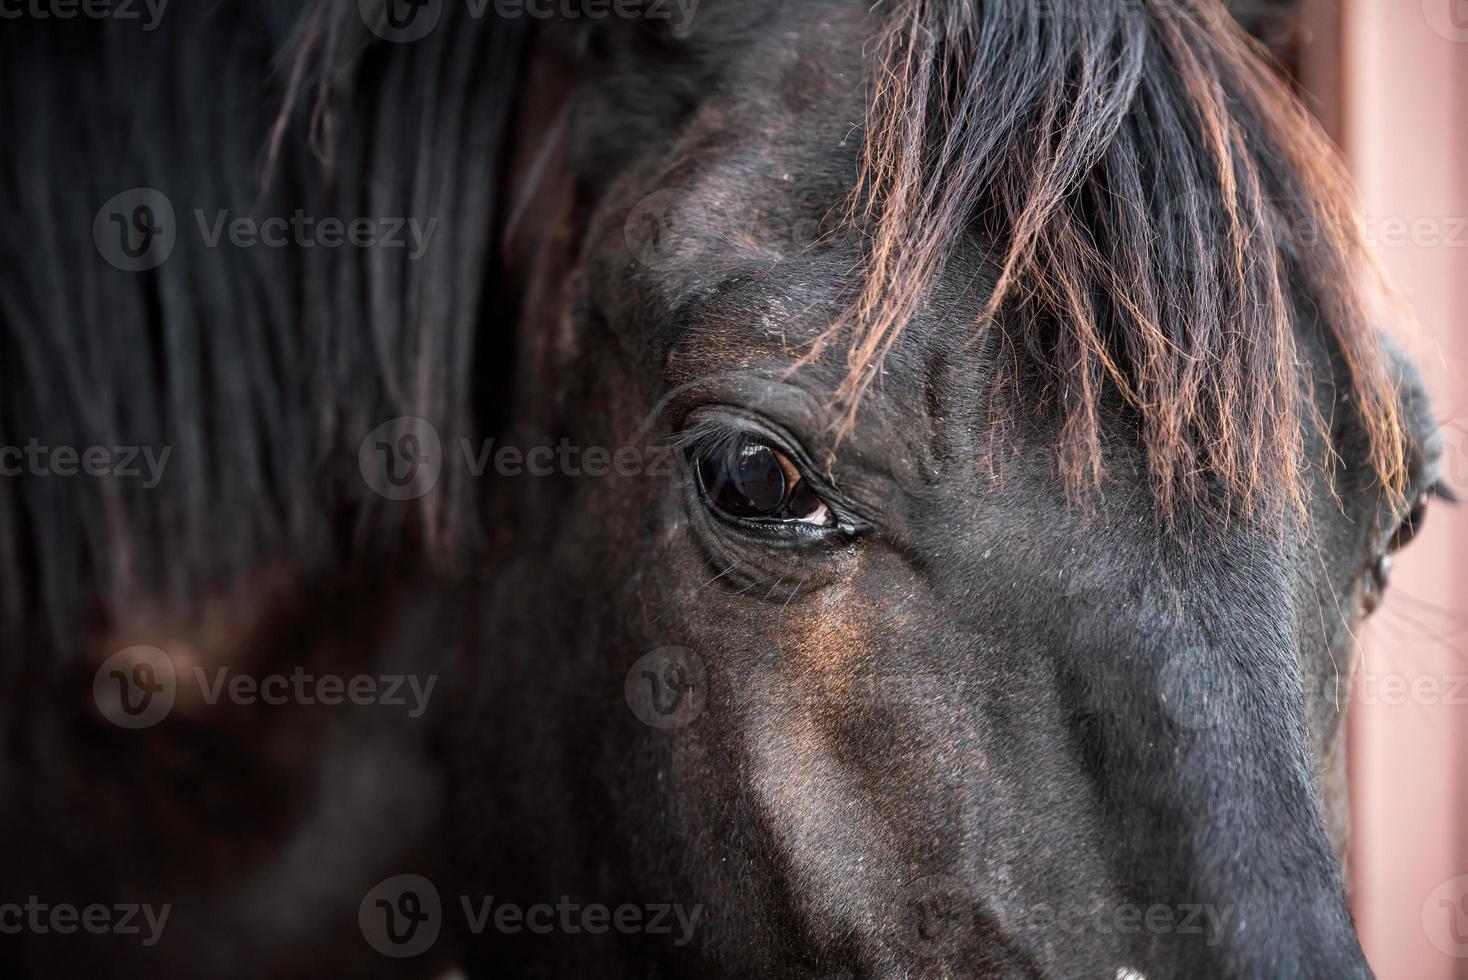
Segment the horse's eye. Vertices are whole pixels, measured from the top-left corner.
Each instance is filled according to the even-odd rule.
[[[1427,508],[1427,497],[1424,496],[1417,501],[1394,535],[1389,545],[1389,551],[1394,552],[1403,548],[1412,541],[1420,531],[1425,521]]]
[[[697,473],[704,496],[711,506],[728,516],[739,520],[793,522],[825,527],[832,523],[829,509],[810,487],[794,463],[784,454],[769,445],[750,438],[741,438],[725,449],[714,450],[695,458]]]

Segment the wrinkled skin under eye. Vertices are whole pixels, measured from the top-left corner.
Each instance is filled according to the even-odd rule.
[[[832,525],[831,513],[788,456],[767,444],[749,437],[741,437],[725,448],[693,452],[692,462],[705,500],[713,508],[727,517],[744,521],[795,523],[824,527]]]

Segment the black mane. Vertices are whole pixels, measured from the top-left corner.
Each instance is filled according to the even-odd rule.
[[[252,570],[281,560],[304,572],[341,566],[377,549],[456,561],[477,535],[470,490],[461,468],[447,470],[437,492],[414,502],[393,503],[371,495],[355,468],[358,443],[376,426],[401,415],[428,418],[448,441],[472,431],[475,396],[493,411],[504,324],[494,301],[493,254],[499,187],[492,161],[501,158],[524,21],[457,18],[455,3],[430,37],[409,45],[390,45],[370,35],[353,3],[252,2],[172,6],[153,32],[118,21],[9,21],[0,39],[0,116],[8,133],[0,200],[13,222],[0,254],[10,271],[0,295],[0,445],[172,447],[159,484],[144,490],[139,480],[25,475],[0,480],[0,622],[8,635],[74,652],[82,633],[105,629],[119,611],[140,600],[187,604]],[[195,209],[211,224],[222,209],[236,216],[437,217],[435,235],[422,259],[406,262],[401,248],[205,247]],[[135,273],[110,266],[92,242],[92,222],[105,201],[135,186],[155,188],[174,206],[176,246],[160,267]]]

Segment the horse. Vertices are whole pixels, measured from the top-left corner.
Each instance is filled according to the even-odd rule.
[[[1387,339],[1343,167],[1305,109],[1219,0],[819,0],[559,5],[267,1],[175,9],[147,33],[107,22],[17,22],[4,35],[5,204],[26,235],[6,236],[2,443],[175,449],[156,485],[26,471],[0,485],[7,814],[6,894],[174,902],[173,925],[152,948],[110,937],[23,934],[6,957],[17,970],[199,971],[221,976],[424,975],[452,967],[522,976],[1370,976],[1347,906],[1342,722],[1355,629],[1385,588],[1390,554],[1414,535],[1439,484],[1440,446],[1421,382]],[[377,710],[205,705],[183,684],[170,717],[136,732],[98,716],[107,658],[145,644],[172,664],[442,675],[446,693],[419,722]],[[294,215],[368,220],[361,241],[305,240]],[[417,255],[385,234],[413,217],[438,229]],[[563,916],[503,920],[471,914],[486,901]],[[435,940],[393,950],[431,918]]]

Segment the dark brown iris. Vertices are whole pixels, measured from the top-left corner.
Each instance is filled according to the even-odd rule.
[[[727,451],[708,454],[697,461],[697,468],[704,494],[713,506],[728,516],[745,520],[789,520],[823,524],[824,505],[809,487],[788,457],[766,444],[749,438],[742,438]]]

